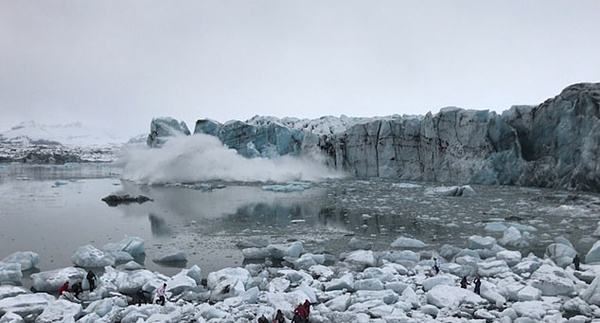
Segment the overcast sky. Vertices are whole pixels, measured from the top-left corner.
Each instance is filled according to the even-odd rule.
[[[110,0],[92,1],[76,0],[60,1],[0,0],[0,132],[26,119],[48,124],[81,121],[133,135],[148,131],[151,119],[156,116],[171,116],[192,125],[199,118],[211,118],[222,122],[232,119],[246,120],[254,115],[290,116],[312,118],[328,115],[368,116],[398,114],[424,114],[447,106],[502,111],[515,104],[539,104],[574,82],[600,82],[600,1],[480,1],[284,1],[224,0],[214,1]]]

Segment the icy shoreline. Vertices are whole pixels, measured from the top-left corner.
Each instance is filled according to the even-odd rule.
[[[547,248],[544,260],[531,254],[523,258],[519,251],[505,249],[492,237],[471,236],[468,248],[462,249],[446,245],[435,251],[416,239],[399,237],[387,251],[375,252],[363,249],[369,246],[356,238],[351,240],[349,249],[359,249],[341,255],[336,261],[332,255],[307,253],[300,241],[278,244],[254,240],[240,243],[247,258],[267,258],[263,263],[223,269],[209,274],[203,282],[201,269],[194,265],[171,277],[144,269],[129,258],[144,251],[143,241],[138,238],[127,238],[120,242],[107,245],[100,250],[88,245],[78,249],[72,260],[74,264],[96,267],[106,265],[104,274],[100,275],[95,292],[87,292],[86,269],[74,267],[32,274],[34,288],[40,292],[30,293],[22,288],[8,285],[0,286],[0,322],[136,322],[255,322],[262,314],[270,320],[280,308],[290,320],[294,307],[307,299],[314,304],[310,316],[310,322],[585,322],[600,317],[600,290],[597,276],[600,271],[600,243],[596,243],[586,256],[581,257],[586,262],[578,272],[572,268],[572,260],[576,252],[567,239],[559,237]],[[39,260],[33,253],[22,253],[0,263],[0,281],[19,283],[22,268],[34,266]],[[151,293],[166,282],[168,301],[165,306],[146,304],[137,307],[135,295],[139,289]],[[82,280],[85,292],[80,297],[82,303],[69,301],[63,296],[58,299],[53,295],[67,279],[71,283]],[[471,282],[476,275],[482,279],[481,296],[474,293],[472,284],[463,290],[459,283],[463,275]],[[511,227],[505,231],[505,240],[518,241],[517,228]],[[440,273],[435,275],[433,257],[442,257]],[[281,260],[283,267],[273,267],[273,260]],[[185,253],[176,259],[185,259]]]

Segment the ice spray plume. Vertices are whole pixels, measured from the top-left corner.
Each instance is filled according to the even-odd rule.
[[[332,178],[343,178],[347,174],[332,169],[310,156],[293,157],[288,155],[272,159],[258,158],[249,159],[238,154],[235,150],[227,148],[216,137],[201,134],[191,136],[170,138],[160,149],[151,149],[144,147],[130,147],[125,149],[117,164],[123,168],[122,175],[124,179],[140,183],[151,184],[159,184],[208,181],[213,180],[258,182],[316,181]]]

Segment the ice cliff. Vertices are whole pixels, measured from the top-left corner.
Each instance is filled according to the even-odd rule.
[[[254,117],[246,122],[232,121],[223,124],[202,118],[195,123],[194,134],[202,133],[218,137],[222,143],[247,157],[272,157],[282,155],[298,155],[315,150],[324,153],[328,165],[354,174],[358,177],[386,177],[410,180],[461,183],[522,185],[582,190],[600,191],[600,83],[582,83],[569,86],[558,95],[537,106],[515,106],[501,114],[486,110],[468,110],[452,107],[441,109],[439,113],[422,116],[393,116],[378,118],[325,117],[314,120],[303,120],[294,118]],[[187,127],[171,119],[153,119],[151,126],[157,138],[149,137],[148,144],[154,146],[162,136],[187,135]],[[164,124],[169,124],[168,129],[162,129]]]

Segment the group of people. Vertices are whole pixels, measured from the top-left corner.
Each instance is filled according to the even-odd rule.
[[[481,287],[481,281],[479,277],[477,277],[473,280],[474,288],[474,293],[480,295]],[[460,283],[461,288],[466,289],[468,284],[469,286],[470,284],[467,280],[466,276],[463,276],[463,277]]]
[[[292,319],[291,323],[309,323],[310,306],[314,304],[307,299],[305,302],[298,305],[293,312],[294,315]],[[286,323],[286,319],[285,316],[281,310],[277,310],[275,317],[273,318],[272,323]],[[269,320],[263,315],[258,319],[258,323],[269,323]]]
[[[69,281],[65,281],[59,289],[58,294],[67,296],[66,295],[67,292],[73,294],[77,299],[79,296],[79,294],[83,292],[83,286],[81,281],[76,282],[69,286]],[[165,294],[167,285],[165,282],[161,287],[157,288],[156,293],[156,303],[164,306],[166,301]],[[86,279],[89,285],[89,291],[93,292],[95,288],[95,282],[97,278],[93,271],[89,270],[86,275]],[[138,306],[142,303],[148,304],[149,298],[145,295],[149,292],[147,292],[140,288],[136,294]]]
[[[72,293],[77,299],[82,291],[83,293],[83,285],[81,281],[76,282],[69,286],[69,281],[67,281],[59,288],[58,295],[62,295],[66,292]],[[95,289],[95,281],[97,278],[93,271],[89,270],[86,276],[86,280],[88,281],[90,293]]]

